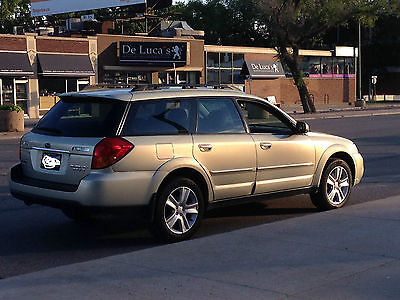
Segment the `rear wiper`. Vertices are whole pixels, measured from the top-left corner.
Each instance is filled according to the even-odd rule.
[[[36,126],[35,129],[51,132],[55,133],[59,135],[61,135],[61,131],[55,128],[48,127],[44,126]]]

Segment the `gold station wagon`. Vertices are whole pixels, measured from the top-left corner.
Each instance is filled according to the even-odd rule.
[[[155,235],[167,241],[179,241],[189,238],[199,227],[205,210],[221,203],[248,200],[258,200],[270,195],[277,197],[292,194],[310,194],[312,202],[321,210],[343,207],[348,200],[352,187],[360,182],[363,172],[363,159],[354,143],[346,139],[326,134],[310,132],[307,123],[295,120],[280,109],[261,98],[227,88],[146,86],[129,89],[113,89],[64,94],[61,99],[38,123],[34,128],[21,139],[20,162],[10,169],[9,182],[12,195],[28,204],[40,204],[59,208],[69,217],[77,220],[89,217],[93,212],[120,210],[126,212],[135,212],[149,222]]]

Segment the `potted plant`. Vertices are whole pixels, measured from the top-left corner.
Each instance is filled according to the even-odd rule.
[[[24,130],[24,112],[20,106],[11,104],[3,104],[5,105],[0,105],[0,131],[18,131],[23,132]]]

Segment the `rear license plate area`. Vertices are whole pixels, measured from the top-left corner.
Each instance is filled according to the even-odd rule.
[[[46,152],[42,154],[41,164],[41,168],[47,170],[59,171],[61,166],[62,155],[48,152]]]

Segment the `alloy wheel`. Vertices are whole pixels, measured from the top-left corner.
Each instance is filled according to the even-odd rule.
[[[336,206],[340,204],[345,201],[347,196],[349,192],[350,180],[349,175],[347,171],[344,167],[340,166],[336,166],[336,167],[332,169],[328,176],[327,181],[327,186],[326,191],[328,200],[331,204]]]
[[[164,206],[164,221],[168,229],[175,234],[183,234],[187,232],[192,228],[195,223],[199,213],[199,205],[197,197],[194,191],[187,187],[183,186],[175,189],[170,193]]]

